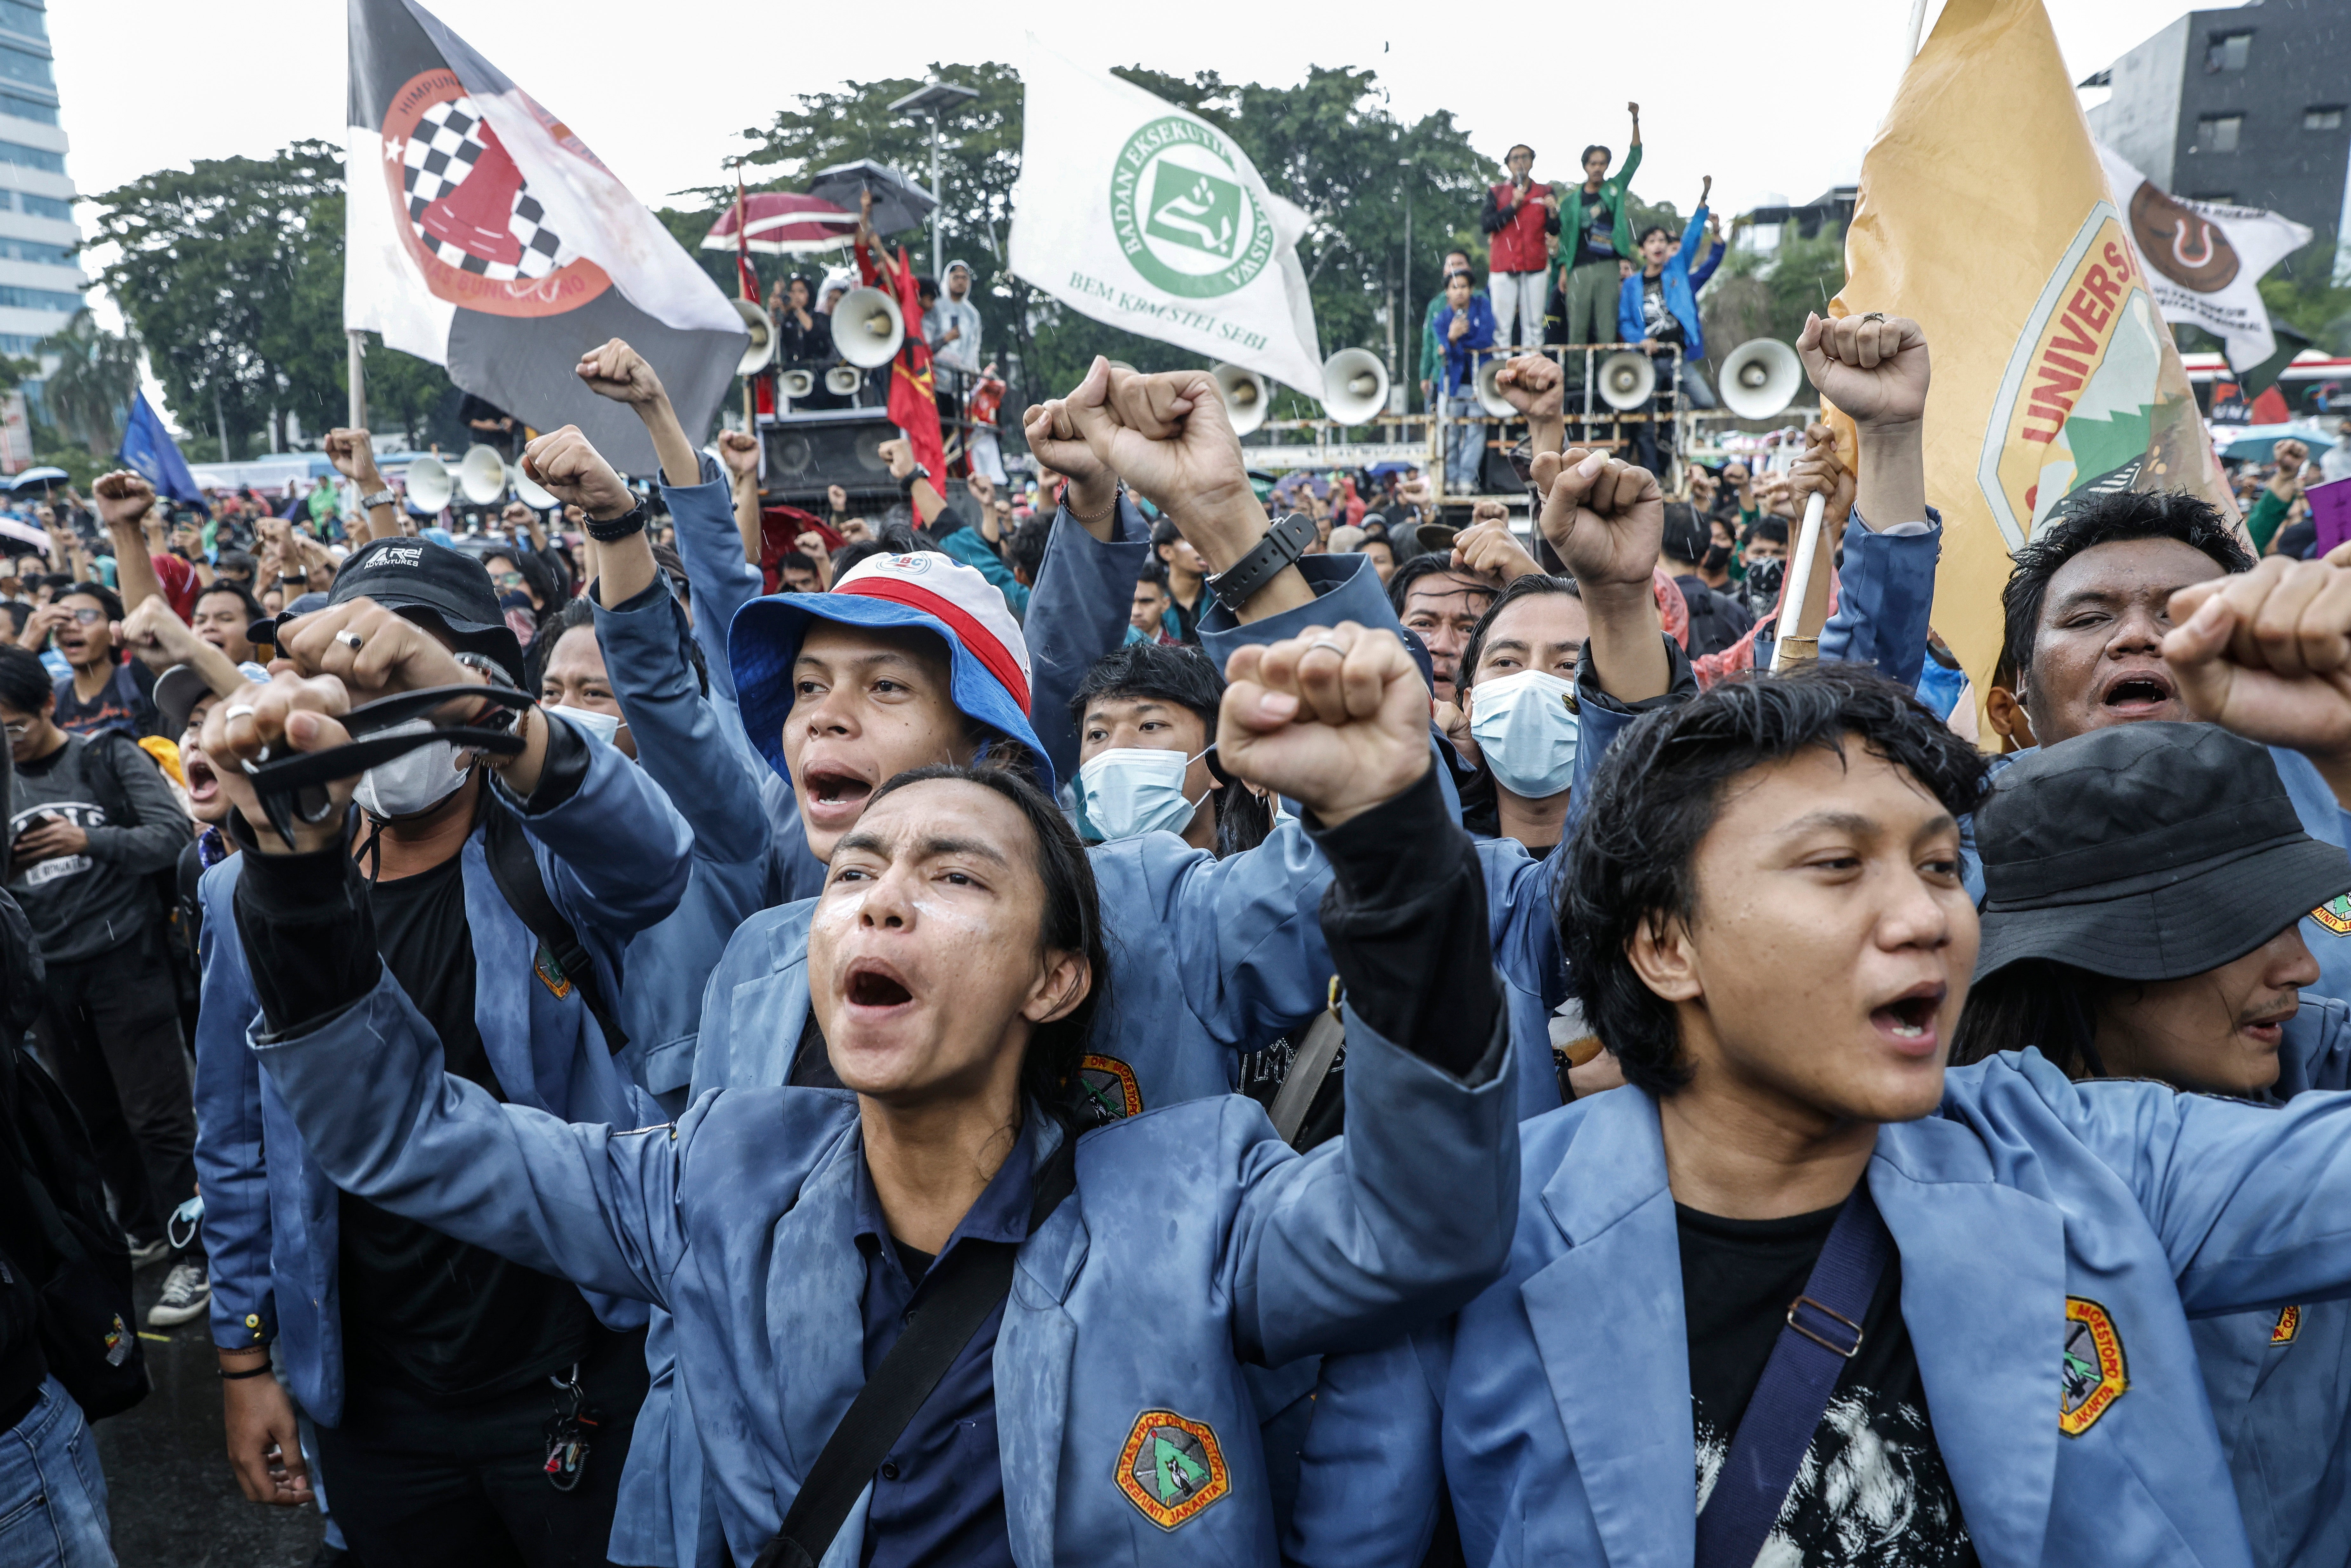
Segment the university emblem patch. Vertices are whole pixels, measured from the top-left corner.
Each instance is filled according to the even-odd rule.
[[[1230,1488],[1230,1477],[1217,1441],[1209,1427],[1163,1408],[1144,1411],[1137,1418],[1122,1450],[1115,1477],[1120,1489],[1144,1516],[1164,1530],[1173,1531],[1226,1495]]]
[[[2351,893],[2336,896],[2310,912],[2310,917],[2336,936],[2351,935]]]
[[[2127,1387],[2124,1347],[2109,1314],[2103,1306],[2087,1299],[2069,1296],[2066,1301],[2067,1332],[2064,1348],[2060,1424],[2064,1435],[2079,1437],[2096,1423]]]
[[[1078,1086],[1084,1104],[1101,1124],[1139,1114],[1144,1105],[1135,1074],[1126,1063],[1110,1056],[1089,1054],[1082,1057],[1078,1074]]]
[[[537,976],[554,996],[559,998],[568,997],[571,988],[571,982],[559,959],[543,942],[538,947],[534,967]]]
[[[2274,1346],[2291,1343],[2298,1333],[2301,1311],[2299,1305],[2289,1305],[2282,1310],[2272,1333],[2271,1342]]]

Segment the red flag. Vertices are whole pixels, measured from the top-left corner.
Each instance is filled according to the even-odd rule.
[[[908,438],[915,461],[930,472],[934,486],[944,497],[946,478],[946,464],[936,402],[931,352],[921,334],[922,317],[914,277],[903,245],[899,248],[893,280],[904,326],[904,340],[894,361],[887,405],[888,414]],[[870,287],[880,287],[880,272],[863,244],[854,247],[863,281]]]

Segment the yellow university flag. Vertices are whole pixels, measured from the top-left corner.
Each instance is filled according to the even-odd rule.
[[[2088,490],[2180,488],[2197,492],[2236,517],[2173,340],[2150,294],[2040,0],[1949,0],[1931,37],[1907,68],[1891,110],[1865,157],[1856,209],[1845,243],[1848,279],[1833,312],[1879,310],[1917,319],[1928,338],[1934,374],[1926,417],[1927,492],[1946,523],[1932,622],[1982,692],[1989,686],[2001,636],[2001,596],[2011,558],[2066,497]]]

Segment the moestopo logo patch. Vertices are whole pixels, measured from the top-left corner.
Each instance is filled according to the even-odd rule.
[[[2066,1301],[2067,1331],[2064,1349],[2060,1426],[2065,1435],[2077,1437],[2089,1430],[2128,1387],[2123,1343],[2106,1309],[2087,1299],[2069,1296]]]
[[[1151,1409],[1139,1415],[1121,1452],[1115,1475],[1118,1487],[1144,1516],[1164,1530],[1173,1531],[1228,1493],[1230,1476],[1217,1441],[1209,1427],[1165,1409]]]

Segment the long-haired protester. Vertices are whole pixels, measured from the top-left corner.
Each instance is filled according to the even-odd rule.
[[[1394,636],[1343,622],[1235,656],[1217,743],[1238,768],[1305,806],[1335,878],[1320,916],[1350,1011],[1349,1136],[1308,1156],[1287,1148],[1248,1100],[1217,1095],[1079,1134],[1071,1094],[1110,962],[1089,860],[1050,799],[1012,768],[949,763],[883,778],[834,841],[806,946],[807,987],[838,1089],[736,1088],[702,1097],[678,1124],[635,1131],[569,1124],[448,1073],[441,1043],[376,956],[363,878],[344,852],[339,814],[281,841],[256,815],[245,776],[224,770],[247,844],[235,906],[265,1012],[252,1052],[316,1155],[349,1191],[528,1267],[665,1306],[674,1316],[680,1386],[734,1561],[1185,1563],[1268,1558],[1275,1537],[1252,1404],[1238,1368],[1382,1343],[1458,1305],[1500,1266],[1515,1197],[1517,1121],[1479,876],[1468,839],[1446,821],[1426,737],[1426,686]],[[356,693],[331,677],[285,671],[235,720],[207,720],[206,752],[228,760],[339,745],[348,702],[414,683],[389,660]]]
[[[1415,1563],[1433,1534],[1446,1491],[1468,1562],[1851,1563],[1859,1541],[1877,1562],[2079,1564],[2251,1561],[2190,1321],[2351,1294],[2339,1216],[2351,1198],[2351,1095],[2307,1092],[2279,1107],[2190,1093],[2147,1080],[2080,1082],[2029,1050],[1945,1071],[1979,951],[1979,916],[1959,876],[1959,821],[1983,800],[1987,763],[1899,686],[1873,673],[1824,663],[1796,675],[1729,682],[1625,733],[1591,785],[1560,915],[1573,989],[1631,1084],[1524,1127],[1520,1215],[1507,1271],[1457,1317],[1384,1351],[1327,1363],[1287,1548],[1301,1563]],[[2351,720],[2339,689],[2238,668],[2239,698],[2329,700]]]

